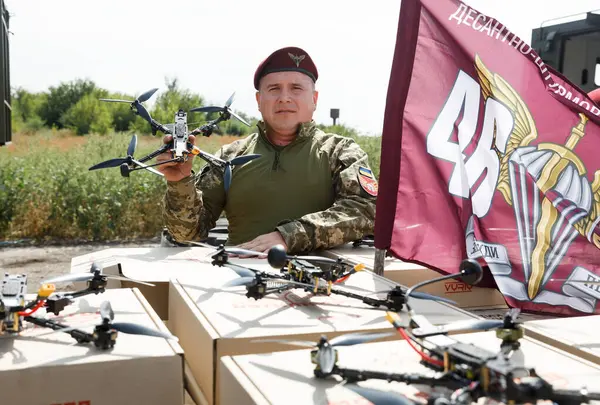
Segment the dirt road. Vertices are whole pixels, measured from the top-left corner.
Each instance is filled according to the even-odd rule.
[[[159,242],[146,242],[148,243],[124,244],[87,244],[72,246],[51,246],[29,247],[10,247],[0,248],[0,279],[5,273],[14,274],[27,274],[28,278],[28,293],[35,293],[38,287],[43,280],[60,275],[69,273],[71,268],[71,259],[74,257],[110,248],[127,247],[154,247],[159,246]],[[70,290],[70,284],[61,285],[61,290]]]

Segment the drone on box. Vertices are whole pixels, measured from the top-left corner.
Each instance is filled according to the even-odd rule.
[[[409,309],[409,322],[404,325],[398,313],[387,311],[386,318],[409,345],[421,358],[420,363],[434,372],[430,375],[411,373],[393,373],[362,369],[360,370],[345,368],[338,365],[339,356],[336,347],[354,345],[373,341],[394,333],[354,333],[337,336],[330,341],[323,335],[319,342],[280,340],[259,340],[255,342],[277,342],[311,349],[311,361],[315,366],[314,374],[316,378],[325,379],[336,376],[341,377],[344,386],[365,398],[375,405],[404,405],[420,403],[400,394],[359,386],[354,383],[374,379],[399,382],[407,384],[445,388],[447,395],[434,394],[427,401],[427,405],[466,405],[477,402],[482,397],[502,403],[513,404],[535,403],[539,400],[549,400],[562,405],[577,405],[600,399],[600,393],[591,393],[586,390],[557,390],[533,369],[527,369],[519,341],[525,335],[517,319],[520,310],[512,308],[506,313],[503,320],[466,320],[438,326],[432,324],[423,316]],[[493,352],[474,345],[461,342],[447,336],[451,332],[487,331],[494,330],[501,342],[499,352]],[[461,265],[461,273],[467,268],[472,281],[478,281],[476,274],[483,270],[475,260],[465,260]],[[449,278],[448,275],[424,282],[420,286]],[[414,287],[406,294],[409,298],[413,296]]]
[[[120,322],[113,323],[114,313],[108,301],[104,302],[100,307],[101,323],[96,325],[93,334],[44,317],[33,316],[41,308],[45,308],[46,312],[58,315],[64,308],[73,303],[72,299],[77,298],[90,294],[98,294],[104,292],[109,279],[127,280],[150,285],[151,284],[114,275],[107,275],[102,273],[102,269],[94,262],[89,273],[71,274],[50,279],[43,282],[34,299],[29,301],[26,299],[27,287],[27,275],[15,275],[5,274],[0,287],[0,336],[17,336],[23,331],[25,322],[56,331],[67,333],[79,343],[93,343],[97,348],[108,349],[114,346],[118,332],[175,339],[172,335],[137,324]],[[55,283],[75,281],[87,281],[87,289],[58,295],[55,290]]]
[[[228,190],[231,182],[232,166],[243,164],[261,156],[257,154],[239,156],[231,160],[224,160],[203,151],[189,141],[189,135],[197,135],[210,136],[220,123],[234,117],[246,125],[251,126],[245,120],[230,109],[235,93],[231,95],[223,107],[209,106],[193,108],[189,112],[220,113],[217,118],[191,131],[188,130],[187,113],[181,109],[176,112],[173,124],[162,124],[153,119],[147,109],[143,106],[142,102],[146,101],[159,89],[155,88],[140,95],[136,100],[100,99],[100,101],[129,103],[133,112],[143,118],[151,125],[153,136],[159,131],[163,133],[172,135],[172,140],[155,151],[139,159],[134,159],[134,155],[137,144],[137,136],[134,134],[129,144],[126,157],[110,159],[92,166],[89,170],[119,167],[123,177],[129,177],[130,172],[137,170],[147,170],[160,176],[164,175],[152,167],[171,162],[184,162],[188,160],[190,154],[198,156],[210,164],[221,168],[224,172],[224,182],[225,190]],[[159,163],[146,165],[144,163],[166,152],[171,152],[173,158]]]
[[[365,266],[361,264],[351,264],[341,258],[335,259],[318,256],[289,256],[282,245],[273,246],[266,254],[259,252],[233,247],[225,247],[220,245],[215,253],[211,253],[212,265],[231,268],[241,277],[224,284],[222,288],[245,286],[247,290],[246,297],[258,300],[270,294],[280,293],[286,290],[299,288],[317,295],[328,296],[332,294],[340,295],[359,300],[368,305],[375,307],[384,307],[390,310],[401,311],[406,302],[406,293],[401,286],[397,284],[388,291],[368,292],[360,288],[344,284],[352,275],[364,270]],[[229,262],[230,255],[266,257],[270,266],[275,269],[280,269],[279,273],[254,269],[234,263]],[[416,291],[413,296],[420,299],[444,302],[451,304],[456,303],[448,299]],[[186,242],[191,244],[213,248],[215,247],[199,242]],[[376,298],[372,296],[380,294],[386,294],[385,298]],[[366,292],[361,294],[347,290]],[[390,280],[385,279],[385,283],[394,283]]]

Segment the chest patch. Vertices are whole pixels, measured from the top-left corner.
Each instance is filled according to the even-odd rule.
[[[358,172],[358,177],[359,183],[364,191],[368,194],[376,197],[378,193],[378,184],[371,170],[365,167],[360,166]]]

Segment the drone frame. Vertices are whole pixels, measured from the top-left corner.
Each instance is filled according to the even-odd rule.
[[[17,335],[22,332],[24,322],[51,329],[55,331],[67,333],[79,343],[88,343],[93,342],[96,347],[105,350],[112,348],[116,342],[117,332],[111,323],[114,313],[107,300],[101,307],[102,323],[95,326],[93,333],[89,333],[51,319],[39,318],[32,315],[42,307],[57,316],[69,305],[73,303],[72,299],[92,294],[96,295],[105,292],[109,278],[118,279],[125,279],[122,277],[102,274],[101,269],[93,263],[90,273],[91,277],[87,282],[87,288],[66,294],[55,294],[56,290],[55,284],[51,282],[42,283],[34,299],[22,305],[7,308],[0,298],[0,335]],[[154,336],[161,336],[167,338],[175,338],[174,336],[133,324],[121,324],[132,333],[144,334]],[[89,274],[85,273],[81,275],[71,275],[58,277],[51,280],[64,281],[69,280],[69,276],[76,277]],[[6,328],[5,319],[12,319],[12,328]],[[126,279],[152,286],[152,284],[130,279]]]
[[[155,88],[143,93],[134,101],[114,99],[100,99],[101,101],[130,103],[130,107],[134,114],[139,115],[150,124],[153,136],[159,131],[166,135],[173,135],[172,141],[143,157],[135,160],[133,156],[137,142],[137,137],[134,133],[127,151],[127,157],[111,159],[97,164],[89,168],[90,171],[100,169],[119,166],[122,177],[129,177],[130,172],[137,170],[147,170],[160,176],[165,176],[153,168],[157,166],[172,162],[184,162],[188,160],[190,154],[198,156],[211,165],[215,166],[224,171],[224,180],[226,192],[229,188],[231,177],[231,166],[245,163],[261,156],[256,154],[239,156],[229,161],[221,159],[200,149],[189,141],[189,135],[198,135],[209,136],[218,128],[217,124],[234,117],[246,125],[251,126],[244,119],[235,113],[229,108],[233,100],[235,93],[230,96],[224,107],[209,106],[192,108],[189,112],[219,112],[218,117],[191,131],[188,131],[187,120],[187,114],[180,108],[175,114],[175,122],[173,129],[153,119],[148,111],[141,103],[147,100],[159,89]],[[169,160],[147,165],[146,162],[166,152],[171,152],[173,157]]]
[[[241,278],[226,283],[223,287],[246,286],[247,291],[246,296],[256,300],[264,298],[267,294],[280,293],[286,290],[300,288],[315,295],[329,296],[333,294],[355,299],[376,308],[384,307],[390,310],[401,311],[407,303],[407,296],[402,286],[396,283],[394,287],[389,290],[373,293],[363,294],[347,291],[346,289],[365,291],[363,289],[343,284],[352,275],[365,269],[365,265],[361,263],[357,264],[350,263],[341,258],[335,259],[318,256],[288,256],[282,245],[277,245],[269,249],[267,256],[269,264],[275,269],[280,269],[280,273],[258,270],[228,261],[230,254],[256,256],[264,256],[264,253],[236,248],[227,248],[220,244],[216,253],[211,255],[212,265],[221,267],[226,266],[235,271]],[[416,298],[432,300],[454,304],[452,300],[423,293],[415,293]],[[386,292],[386,298],[374,298],[373,295]],[[319,268],[314,263],[331,266],[327,269]],[[202,243],[188,241],[188,243],[204,246],[209,246]],[[320,280],[324,280],[325,286],[321,285]]]
[[[436,372],[431,376],[414,373],[392,373],[344,368],[337,365],[339,357],[336,349],[328,349],[326,337],[322,337],[316,348],[311,351],[311,362],[316,365],[314,372],[316,378],[325,379],[335,375],[341,377],[347,384],[373,379],[400,382],[408,384],[444,387],[452,391],[450,398],[434,396],[429,403],[439,405],[468,405],[484,397],[509,404],[534,403],[539,400],[551,400],[566,405],[578,405],[593,400],[600,400],[600,393],[589,393],[584,387],[580,390],[555,390],[550,383],[537,374],[535,369],[527,369],[523,359],[517,353],[520,349],[519,341],[524,335],[522,328],[514,320],[520,311],[513,309],[509,310],[502,321],[470,320],[476,331],[496,329],[496,335],[501,341],[499,352],[491,352],[475,345],[460,342],[447,336],[448,332],[454,330],[468,331],[468,323],[460,321],[440,327],[432,324],[423,316],[410,309],[408,324],[403,324],[398,313],[390,311],[386,312],[386,318],[409,345],[421,358],[420,364]],[[375,392],[380,399],[385,392],[372,389],[372,393],[365,391],[364,396],[376,405]],[[396,395],[398,405],[412,402],[408,398]],[[324,348],[334,351],[324,356],[318,352]],[[330,360],[322,367],[320,357]],[[386,404],[393,404],[393,397],[386,399]],[[443,276],[430,281],[439,281],[447,277]],[[473,265],[472,261],[463,267],[467,268]],[[447,325],[464,326],[455,329]],[[354,343],[366,343],[365,339]]]

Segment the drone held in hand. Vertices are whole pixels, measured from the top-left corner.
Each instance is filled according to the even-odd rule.
[[[147,121],[151,126],[152,134],[155,135],[159,131],[163,133],[172,135],[172,140],[155,151],[139,159],[134,159],[134,155],[137,144],[137,136],[134,134],[129,144],[126,157],[110,159],[92,166],[89,170],[119,167],[123,177],[129,177],[130,172],[137,170],[147,170],[160,176],[164,176],[152,167],[171,162],[184,162],[188,160],[190,154],[198,156],[210,164],[221,168],[224,172],[224,182],[225,190],[228,190],[231,182],[232,166],[243,164],[261,156],[257,154],[252,154],[239,156],[231,160],[224,160],[203,151],[189,141],[189,135],[197,135],[210,136],[220,123],[234,117],[246,125],[250,126],[244,119],[230,109],[235,93],[232,94],[223,107],[209,106],[192,108],[190,112],[220,113],[217,118],[191,131],[188,130],[187,113],[181,109],[176,112],[173,124],[162,124],[153,119],[142,103],[150,98],[159,89],[155,88],[140,95],[136,100],[100,99],[100,101],[129,103],[133,112]],[[159,163],[146,165],[144,163],[166,152],[171,152],[173,158]]]
[[[386,317],[412,349],[418,353],[421,359],[420,363],[434,372],[431,376],[414,373],[393,373],[362,369],[358,370],[340,367],[336,347],[366,343],[389,335],[385,333],[356,333],[338,336],[330,341],[324,336],[318,342],[278,340],[276,342],[311,348],[311,361],[315,366],[314,374],[316,378],[325,379],[335,376],[341,377],[345,386],[376,405],[405,405],[418,403],[400,394],[358,386],[357,382],[375,379],[399,382],[407,384],[445,388],[447,395],[434,394],[427,400],[429,405],[468,405],[476,402],[481,398],[491,399],[501,403],[514,404],[535,403],[540,400],[548,400],[563,405],[578,405],[600,399],[600,393],[589,393],[585,388],[579,391],[554,389],[552,385],[536,373],[535,369],[527,369],[519,341],[525,335],[517,319],[520,310],[512,308],[506,313],[503,320],[468,320],[437,326],[430,323],[425,317],[409,310],[409,323],[404,324],[398,313],[388,311]],[[487,331],[494,330],[501,342],[499,352],[494,352],[456,340],[447,335],[451,332]],[[469,260],[460,267],[466,268],[478,266],[477,262]],[[430,281],[441,281],[445,276]]]
[[[107,349],[114,345],[117,330],[124,333],[163,337],[173,339],[172,335],[132,323],[111,323],[114,313],[110,307],[110,303],[106,302],[101,306],[102,323],[96,327],[92,334],[51,319],[34,316],[35,312],[44,307],[48,313],[57,315],[67,306],[73,303],[72,299],[91,294],[98,294],[104,292],[109,279],[128,280],[153,286],[151,284],[123,277],[103,274],[101,267],[94,263],[89,273],[71,274],[50,279],[43,282],[34,299],[27,302],[26,298],[27,286],[27,276],[18,274],[14,275],[5,274],[0,287],[0,335],[17,335],[23,331],[25,322],[57,331],[67,333],[79,343],[86,343],[93,342],[98,348]],[[83,290],[64,294],[55,293],[55,282],[87,281],[87,288]]]
[[[246,297],[258,300],[269,294],[280,293],[286,290],[298,288],[311,292],[316,295],[323,295],[328,296],[332,294],[340,295],[359,300],[368,305],[375,307],[384,307],[390,310],[400,311],[407,303],[407,292],[399,285],[390,280],[373,274],[387,284],[396,284],[391,290],[371,292],[361,288],[344,284],[352,275],[364,270],[365,266],[361,264],[353,264],[346,262],[343,258],[334,259],[318,256],[289,256],[282,245],[277,245],[270,248],[267,254],[239,248],[219,246],[216,252],[211,254],[212,264],[216,266],[225,266],[235,271],[241,277],[224,284],[224,288],[240,286],[245,286],[247,290]],[[230,255],[266,257],[270,266],[275,269],[280,269],[279,273],[257,270],[238,264],[229,262]],[[415,291],[412,296],[419,299],[438,301],[453,304],[457,303],[445,298]],[[471,269],[467,268],[464,273],[452,276],[465,278]],[[197,242],[187,242],[189,243],[213,248],[212,246]],[[374,295],[385,294],[385,298],[375,298]],[[360,294],[349,290],[360,291]]]

